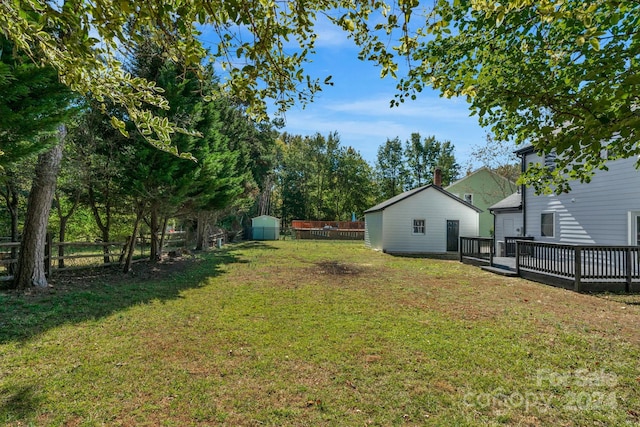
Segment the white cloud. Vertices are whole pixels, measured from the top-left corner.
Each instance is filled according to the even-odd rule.
[[[426,97],[420,98],[414,101],[408,101],[397,107],[390,108],[390,102],[393,98],[393,95],[383,95],[372,98],[362,99],[351,102],[334,103],[325,107],[330,111],[376,117],[377,116],[417,118],[456,121],[468,118],[469,112],[467,104],[458,99],[449,99],[434,97]]]

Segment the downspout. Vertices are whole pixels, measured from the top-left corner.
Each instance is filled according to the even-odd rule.
[[[521,205],[523,222],[522,231],[522,237],[527,236],[527,232],[526,225],[527,224],[526,217],[526,188],[524,184],[521,184],[520,188],[521,196]],[[522,152],[521,157],[521,174],[524,174],[526,171],[526,164],[525,162],[526,154]]]
[[[494,211],[490,209],[489,212],[492,214],[493,218],[493,241],[492,250],[490,254],[490,266],[493,266],[493,259],[497,251],[496,229],[496,217]]]

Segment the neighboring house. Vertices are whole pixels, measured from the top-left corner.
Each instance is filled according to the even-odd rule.
[[[374,249],[392,253],[444,253],[458,250],[459,236],[478,236],[478,230],[480,209],[448,192],[437,185],[427,185],[400,194],[365,211],[365,244]]]
[[[455,182],[444,189],[469,203],[470,203],[482,210],[479,219],[479,236],[485,237],[489,237],[493,235],[494,223],[494,219],[488,208],[502,200],[517,190],[517,185],[513,182],[485,167],[483,167]]]
[[[269,215],[263,215],[252,218],[251,238],[254,240],[278,240],[280,233],[280,219]]]
[[[640,172],[635,167],[637,159],[633,158],[608,161],[608,171],[597,171],[589,183],[571,182],[572,191],[559,195],[535,195],[533,188],[525,188],[522,192],[520,217],[522,222],[521,232],[514,234],[532,237],[535,241],[584,245],[611,245],[634,246],[640,244]],[[498,226],[512,218],[517,229],[515,212],[517,200],[512,199],[510,203],[506,200],[490,207],[495,216],[496,230],[496,242],[502,240],[508,232],[498,232]],[[524,169],[531,164],[546,164],[552,168],[551,158],[546,159],[540,156],[529,146],[515,152],[521,157]]]

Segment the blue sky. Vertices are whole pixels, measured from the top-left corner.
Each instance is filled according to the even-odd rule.
[[[342,31],[328,24],[319,24],[318,31],[317,51],[312,62],[304,68],[313,76],[319,77],[322,82],[327,75],[332,75],[333,86],[325,86],[322,92],[318,93],[314,101],[304,107],[297,105],[286,113],[286,125],[283,130],[293,134],[312,135],[317,132],[326,135],[334,131],[338,132],[342,146],[353,146],[371,165],[375,161],[378,148],[388,139],[399,137],[403,143],[410,138],[411,133],[418,132],[423,138],[432,135],[441,141],[450,140],[455,147],[455,155],[464,172],[474,147],[484,145],[487,131],[478,125],[477,116],[470,117],[466,99],[442,99],[438,93],[428,88],[421,93],[415,101],[407,101],[399,107],[390,108],[390,101],[394,98],[396,80],[390,77],[380,79],[380,71],[373,63],[357,60],[358,50]]]
[[[485,144],[486,131],[479,126],[476,117],[470,117],[466,99],[442,99],[437,92],[427,88],[413,101],[407,101],[399,107],[390,108],[390,101],[394,98],[396,80],[390,77],[380,79],[380,69],[370,62],[357,60],[358,49],[342,30],[334,26],[323,18],[316,22],[316,53],[304,68],[310,76],[324,81],[325,77],[332,75],[333,86],[325,85],[322,92],[318,93],[312,103],[295,106],[286,113],[283,131],[298,135],[313,135],[318,132],[325,136],[334,131],[339,134],[342,147],[352,146],[372,165],[375,161],[378,148],[388,140],[397,137],[404,143],[416,131],[423,137],[434,135],[438,141],[451,141],[455,148],[455,156],[464,174],[474,148]],[[209,44],[208,35],[205,31],[205,44]],[[481,166],[474,162],[474,168]]]

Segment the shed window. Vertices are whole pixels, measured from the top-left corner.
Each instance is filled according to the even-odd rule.
[[[541,236],[546,237],[554,237],[554,213],[541,213]]]
[[[413,222],[413,234],[420,234],[424,235],[425,233],[425,220],[423,219],[414,219]]]
[[[464,199],[467,203],[472,204],[473,204],[473,194],[467,193],[464,194]]]

